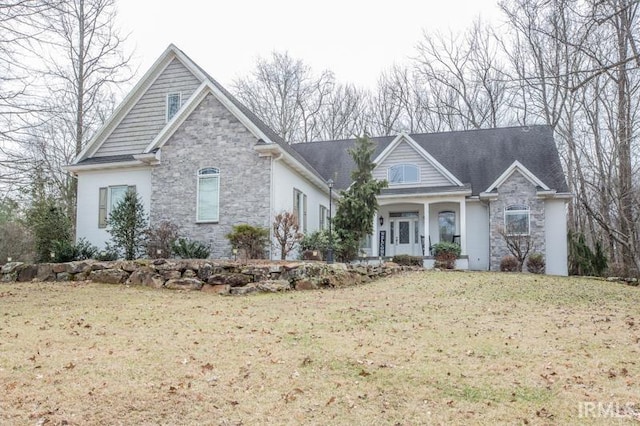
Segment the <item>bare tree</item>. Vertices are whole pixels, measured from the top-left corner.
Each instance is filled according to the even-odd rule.
[[[276,244],[280,251],[281,260],[285,260],[288,254],[297,246],[304,236],[300,231],[298,220],[295,214],[288,212],[280,212],[275,217],[273,224],[273,233]]]
[[[234,82],[233,87],[236,96],[278,134],[289,143],[304,142],[316,139],[323,129],[318,114],[325,105],[334,85],[334,78],[332,72],[324,71],[318,76],[314,75],[310,67],[300,60],[293,59],[288,53],[273,52],[269,59],[259,58],[255,69],[250,77],[238,79]]]
[[[28,126],[16,141],[17,145],[10,154],[11,161],[21,158],[22,162],[14,164],[13,170],[25,175],[33,176],[39,174],[46,176],[51,193],[61,198],[70,217],[75,218],[76,190],[76,181],[61,170],[61,166],[70,162],[84,147],[89,139],[113,108],[114,94],[122,83],[127,82],[132,76],[129,64],[130,56],[124,54],[124,38],[118,32],[115,19],[116,7],[115,0],[72,0],[60,3],[51,12],[48,23],[39,39],[31,41],[32,51],[40,57],[39,79],[33,85],[39,89],[40,110],[30,118]]]

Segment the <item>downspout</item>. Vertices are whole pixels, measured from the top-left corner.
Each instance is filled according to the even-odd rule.
[[[275,159],[273,155],[270,156],[270,202],[269,209],[270,225],[272,224],[275,219],[274,213],[275,197],[274,170],[275,163],[280,161],[284,155],[281,151]],[[269,249],[270,253],[269,258],[274,261],[273,244],[271,244]],[[269,230],[270,240],[273,243],[274,236],[273,233],[273,227],[269,226]]]

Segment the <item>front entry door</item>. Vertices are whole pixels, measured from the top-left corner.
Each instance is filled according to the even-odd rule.
[[[418,255],[419,243],[419,223],[417,217],[394,217],[390,222],[390,239],[389,243],[391,246],[393,255],[405,254],[412,255]]]

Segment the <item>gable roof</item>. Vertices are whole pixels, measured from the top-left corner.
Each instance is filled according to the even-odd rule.
[[[462,183],[471,185],[472,195],[478,195],[484,191],[506,171],[515,161],[519,161],[523,166],[548,187],[559,192],[569,192],[551,129],[547,126],[531,126],[420,134],[408,135]],[[350,173],[356,166],[346,151],[355,146],[355,139],[315,142],[291,145],[292,147],[308,160],[326,179],[333,178],[338,189],[345,189],[351,184]],[[371,138],[377,145],[373,156],[377,158],[396,138],[388,136]]]
[[[376,165],[380,165],[394,150],[399,145],[404,142],[408,144],[416,153],[430,164],[446,179],[453,185],[462,186],[464,185],[449,171],[432,156],[414,141],[411,136],[403,132],[402,132],[390,143],[383,150],[373,161]]]

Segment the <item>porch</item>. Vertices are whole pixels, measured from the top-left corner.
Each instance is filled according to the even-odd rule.
[[[459,187],[449,193],[429,194],[403,194],[398,192],[383,194],[378,199],[379,209],[374,220],[374,232],[366,241],[363,248],[363,254],[373,259],[382,257],[391,259],[393,256],[402,254],[423,257],[425,266],[433,266],[432,247],[439,242],[453,242],[459,244],[461,249],[461,259],[467,259],[467,214],[466,197],[470,192],[467,188]],[[468,261],[462,261],[460,266],[465,265],[468,270]]]

